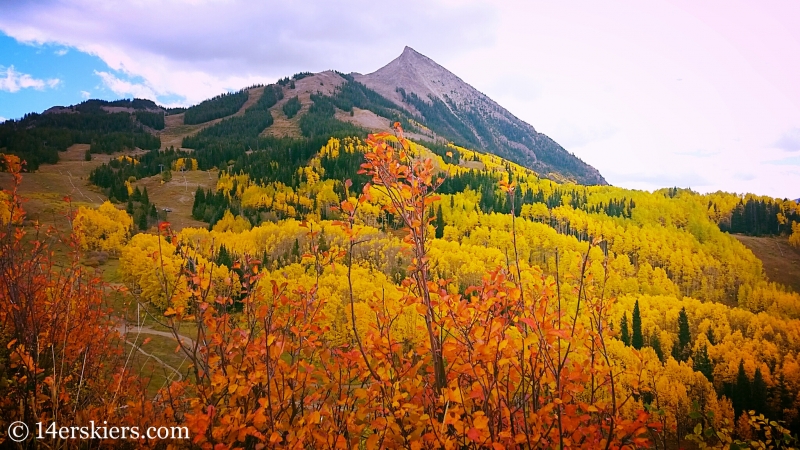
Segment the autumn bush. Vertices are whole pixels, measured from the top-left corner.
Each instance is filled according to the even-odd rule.
[[[25,213],[17,191],[20,181],[21,162],[14,156],[0,155],[13,178],[12,187],[0,197],[1,209],[6,215],[0,228],[0,393],[0,445],[12,445],[6,434],[8,424],[23,420],[33,431],[36,421],[46,424],[57,422],[58,426],[87,426],[92,419],[100,423],[105,420],[120,426],[137,426],[150,423],[154,404],[144,396],[143,381],[131,367],[127,366],[124,342],[116,331],[117,324],[106,305],[107,289],[96,273],[80,266],[82,242],[74,234],[63,238],[53,229],[37,225],[21,227]],[[67,448],[77,446],[76,442],[65,439],[56,439],[38,444],[50,448]]]
[[[118,253],[127,241],[133,225],[132,219],[124,210],[120,210],[115,207],[108,200],[96,209],[80,206],[72,222],[74,234],[82,250],[101,251],[113,253]]]
[[[169,409],[185,419],[197,444],[203,447],[348,448],[501,448],[528,447],[620,448],[624,446],[647,446],[661,425],[635,401],[642,365],[634,360],[626,368],[614,363],[607,319],[612,303],[588,279],[589,253],[582,255],[574,306],[568,308],[557,279],[544,279],[541,273],[515,262],[486,272],[478,284],[463,295],[449,292],[447,280],[431,277],[428,256],[431,241],[428,212],[440,180],[429,159],[420,159],[414,146],[400,135],[371,135],[362,170],[373,181],[359,193],[352,193],[338,206],[342,219],[337,222],[347,239],[339,245],[320,247],[320,229],[307,223],[308,250],[300,261],[309,282],[298,283],[289,275],[282,280],[261,269],[263,262],[246,254],[233,266],[241,275],[241,299],[212,293],[209,268],[185,266],[182,276],[189,291],[187,306],[167,309],[166,322],[176,335],[191,322],[195,345],[180,344],[196,376],[170,386]],[[368,203],[375,188],[390,200],[383,206],[404,221],[406,233],[402,246],[410,262],[396,296],[376,289],[369,300],[356,302],[353,253],[366,242],[356,218],[360,207]],[[320,282],[331,265],[347,268],[346,311],[349,319],[347,339],[332,339]],[[422,318],[415,324],[417,339],[401,336],[395,325],[410,314]],[[164,229],[166,244],[188,261],[194,250]],[[363,316],[372,317],[365,328],[358,323]],[[523,282],[530,277],[541,279],[537,285]],[[513,199],[514,184],[503,185]],[[233,306],[240,301],[241,313]]]

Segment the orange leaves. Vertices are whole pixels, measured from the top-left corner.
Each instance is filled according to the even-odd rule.
[[[352,201],[350,199],[346,199],[340,203],[340,207],[342,211],[346,213],[348,216],[354,214],[355,212],[355,208],[356,208]]]
[[[61,423],[85,427],[90,420],[106,420],[119,426],[130,426],[131,422],[144,423],[154,420],[152,410],[133,401],[145,391],[140,379],[124,368],[126,344],[116,330],[117,322],[110,320],[104,283],[80,264],[82,256],[78,250],[77,238],[37,229],[36,236],[28,235],[29,226],[16,226],[23,213],[15,186],[0,194],[0,253],[0,312],[2,361],[0,365],[0,416],[4,423],[29,420],[34,417],[49,421],[56,416]],[[17,184],[22,166],[18,158],[6,155],[5,160]],[[54,252],[53,244],[63,251]]]
[[[516,187],[516,182],[509,182],[505,180],[500,180],[498,184],[503,192],[505,192],[509,195],[513,193]]]
[[[483,440],[481,436],[481,431],[476,428],[471,428],[467,431],[466,435],[469,439],[475,442],[479,442]]]

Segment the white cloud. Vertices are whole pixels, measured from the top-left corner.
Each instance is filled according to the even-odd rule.
[[[410,0],[399,7],[369,0],[354,0],[345,7],[318,0],[299,2],[228,0],[213,1],[169,0],[162,2],[123,2],[109,8],[94,0],[46,1],[37,4],[8,3],[0,17],[0,30],[24,43],[57,44],[99,56],[116,75],[142,80],[141,85],[159,96],[180,96],[188,103],[195,103],[228,90],[273,81],[296,72],[335,69],[345,72],[374,70],[398,55],[406,44],[423,51],[434,45],[450,54],[457,54],[492,41],[495,14],[491,7],[476,0],[463,2]]]
[[[12,65],[6,68],[0,65],[0,91],[5,91],[13,93],[23,89],[32,88],[38,90],[43,90],[47,87],[52,88],[56,87],[62,82],[56,78],[46,80],[33,78],[31,75],[18,72]]]
[[[119,96],[132,96],[138,98],[146,98],[153,99],[157,98],[155,91],[150,87],[144,84],[134,83],[121,79],[108,72],[102,71],[94,71],[95,75],[99,76],[106,87]]]
[[[68,53],[68,49],[64,48],[57,50],[53,53],[58,56],[63,56],[67,54]]]
[[[91,93],[87,91],[81,90],[80,93],[81,97],[85,99],[89,99],[91,95]]]
[[[4,117],[0,116],[0,123],[5,122],[5,121],[9,119],[7,119]]]
[[[787,131],[775,142],[775,147],[791,152],[800,150],[800,128],[794,128]]]
[[[607,124],[595,126],[586,126],[572,121],[569,123],[563,122],[554,129],[554,133],[560,137],[559,144],[568,149],[573,149],[583,147],[589,144],[604,140],[612,137],[618,130],[614,127]]]

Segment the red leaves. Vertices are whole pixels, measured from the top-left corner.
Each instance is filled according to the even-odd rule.
[[[17,191],[22,164],[16,156],[1,156],[14,178],[13,188],[3,192],[2,201],[11,207],[10,226],[0,227],[0,266],[2,270],[0,289],[0,321],[3,331],[0,340],[5,348],[3,364],[14,370],[3,370],[0,409],[4,423],[34,417],[49,418],[80,426],[87,425],[89,420],[107,421],[117,426],[130,426],[132,422],[153,423],[155,416],[147,407],[130,401],[141,397],[145,390],[137,371],[122,371],[126,356],[132,347],[119,335],[116,320],[111,320],[107,306],[107,288],[101,279],[87,272],[80,262],[82,258],[72,237],[48,232],[28,234],[29,227],[15,226],[24,214]],[[54,252],[53,243],[62,251]]]
[[[475,428],[471,428],[467,431],[466,435],[469,439],[475,442],[479,442],[482,440],[481,437],[481,431]]]

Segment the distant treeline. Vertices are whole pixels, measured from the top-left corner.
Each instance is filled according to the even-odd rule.
[[[300,72],[295,74],[291,78],[287,77],[282,78],[278,80],[277,84],[281,86],[289,86],[290,90],[295,88],[295,81],[314,75],[310,72]]]
[[[229,117],[214,125],[204,129],[196,135],[184,138],[182,147],[196,149],[215,149],[222,150],[229,146],[233,146],[245,151],[247,142],[255,141],[260,133],[274,122],[269,109],[284,97],[281,87],[276,85],[270,85],[265,87],[262,95],[254,105],[248,108],[242,116]]]
[[[237,112],[248,100],[249,94],[247,90],[242,90],[232,93],[225,93],[204,101],[197,105],[189,108],[185,111],[184,120],[184,124],[199,124],[231,115]]]
[[[108,113],[101,109],[102,106],[120,106],[127,107],[156,105],[148,100],[135,99],[110,102],[95,100],[85,102],[72,108],[79,113],[70,112],[41,114],[31,113],[18,120],[10,120],[0,124],[0,152],[15,154],[27,162],[26,170],[36,170],[42,162],[52,164],[58,162],[58,152],[63,151],[74,144],[91,144],[91,153],[112,153],[128,148],[156,149],[160,147],[160,139],[146,131],[141,125],[140,117],[152,124],[158,125],[156,114],[138,111],[135,117],[128,112]]]
[[[161,142],[159,137],[148,133],[113,132],[111,133],[98,134],[91,142],[90,153],[100,153],[109,154],[121,151],[125,149],[130,149],[137,148],[151,150],[160,148]]]
[[[301,104],[299,100],[298,96],[294,96],[285,103],[282,108],[287,118],[291,119],[293,117],[298,113],[301,108]]]
[[[163,130],[165,127],[164,112],[159,112],[137,111],[135,113],[136,119],[142,124],[151,128],[155,130]]]
[[[579,186],[560,186],[547,195],[542,191],[534,191],[530,189],[525,189],[518,193],[518,197],[514,203],[514,214],[520,216],[523,205],[544,204],[549,210],[566,204],[576,210],[581,210],[591,213],[601,213],[611,217],[631,218],[633,208],[637,207],[634,201],[625,197],[619,198],[612,198],[605,202],[590,204],[586,190]],[[437,192],[441,194],[455,194],[468,189],[482,193],[478,206],[482,212],[508,214],[512,211],[508,195],[497,190],[498,183],[503,176],[499,173],[475,170],[451,175],[444,180]]]
[[[152,150],[133,159],[123,158],[113,159],[107,164],[100,165],[91,172],[89,178],[90,182],[104,189],[107,196],[113,202],[123,202],[128,200],[129,196],[126,183],[130,178],[139,179],[159,174],[164,170],[168,170],[171,166],[172,162],[181,157],[188,157],[188,153],[176,150],[171,147],[164,151]]]
[[[314,103],[309,110],[300,120],[300,126],[302,134],[307,137],[347,133],[351,135],[362,136],[366,135],[366,131],[352,124],[338,120],[334,117],[336,108],[352,115],[354,112],[353,108],[367,109],[392,122],[400,122],[406,130],[412,127],[407,116],[399,111],[396,105],[362,84],[354,80],[349,75],[339,74],[349,80],[336,88],[333,96],[327,96],[320,94],[312,94],[311,98]]]
[[[772,201],[750,199],[746,201],[740,201],[733,210],[729,220],[724,220],[719,223],[721,231],[758,236],[791,234],[791,222],[800,222],[800,215],[797,211],[790,213],[784,211],[779,203]],[[783,220],[778,219],[783,215]]]
[[[162,109],[161,107],[151,100],[147,99],[133,98],[135,99],[123,99],[112,101],[108,101],[96,99],[87,100],[70,108],[83,113],[95,113],[102,110],[102,107],[115,107],[130,108],[136,110],[158,110]]]

